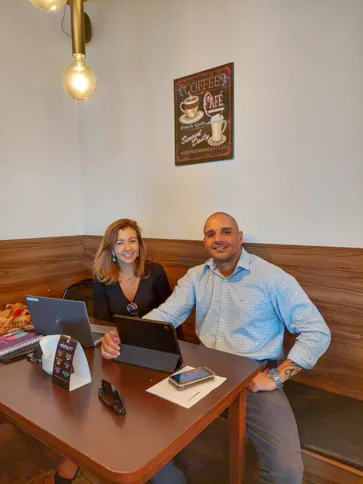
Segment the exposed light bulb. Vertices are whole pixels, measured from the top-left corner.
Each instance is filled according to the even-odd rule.
[[[63,9],[65,6],[67,2],[67,0],[30,0],[31,3],[37,8],[38,8],[43,11],[48,12],[56,12]]]
[[[81,101],[85,101],[91,99],[96,92],[98,81],[95,73],[83,60],[75,59],[72,64],[65,69],[62,78],[63,89],[75,99]]]

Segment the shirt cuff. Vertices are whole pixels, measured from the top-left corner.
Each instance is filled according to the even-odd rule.
[[[295,363],[303,368],[308,370],[313,369],[317,362],[320,357],[315,357],[310,354],[312,353],[303,348],[302,348],[295,344],[288,354],[287,358],[291,360]]]

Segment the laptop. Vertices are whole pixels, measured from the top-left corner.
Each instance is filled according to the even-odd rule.
[[[153,321],[141,318],[117,315],[112,319],[116,327],[121,341],[120,354],[115,360],[121,362],[167,372],[173,372],[181,366],[183,361],[175,329],[173,325],[167,322]]]
[[[100,343],[105,333],[110,331],[111,327],[90,324],[85,302],[71,300],[51,298],[35,296],[26,296],[26,302],[31,316],[34,329],[38,334],[44,335],[65,334],[78,341],[84,346],[94,347]]]

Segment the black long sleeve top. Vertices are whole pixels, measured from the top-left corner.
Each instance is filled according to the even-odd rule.
[[[151,275],[147,278],[141,279],[135,296],[133,302],[138,306],[138,316],[141,317],[164,302],[170,296],[171,292],[169,284],[163,267],[157,263],[145,263],[145,273]],[[96,318],[108,321],[112,321],[112,317],[116,314],[130,316],[127,307],[130,302],[123,293],[119,283],[107,285],[98,281],[94,280],[93,285],[94,314]]]

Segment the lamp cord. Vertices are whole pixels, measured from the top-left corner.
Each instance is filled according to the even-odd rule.
[[[61,24],[61,28],[64,33],[70,37],[72,36],[64,29],[64,23],[66,12],[66,7],[65,5],[64,10],[63,16]]]

